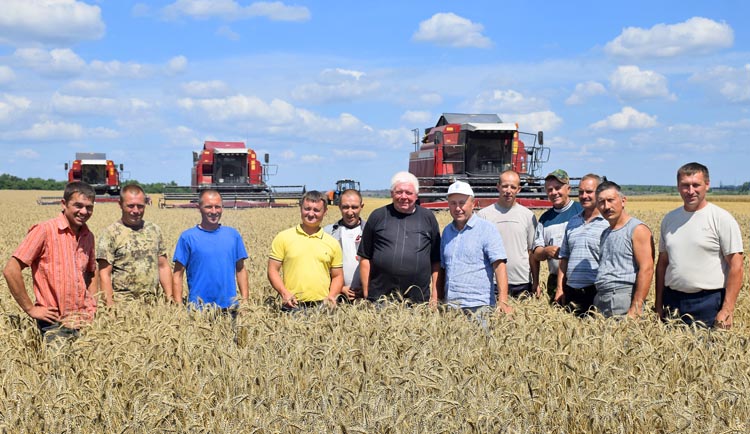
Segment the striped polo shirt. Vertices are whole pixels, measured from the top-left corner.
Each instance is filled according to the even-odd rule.
[[[600,215],[598,215],[586,223],[582,212],[571,218],[567,225],[558,257],[568,259],[566,277],[568,286],[578,289],[593,285],[596,280],[600,255],[600,241],[602,232],[609,227],[609,223]]]
[[[567,205],[560,209],[552,208],[543,213],[539,220],[536,231],[533,249],[540,247],[553,246],[561,246],[566,227],[569,220],[578,213],[582,213],[583,209],[580,203],[570,200]],[[559,266],[559,259],[547,259],[549,274],[557,274]]]

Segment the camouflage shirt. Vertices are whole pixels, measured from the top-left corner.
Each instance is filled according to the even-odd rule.
[[[112,265],[112,285],[115,294],[125,294],[140,298],[152,298],[160,294],[158,287],[158,257],[167,254],[160,227],[145,220],[143,227],[137,230],[132,229],[117,221],[105,229],[97,239],[96,258],[105,260]]]

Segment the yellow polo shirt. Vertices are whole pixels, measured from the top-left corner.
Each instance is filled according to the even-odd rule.
[[[330,272],[331,268],[342,268],[343,263],[341,246],[335,239],[321,229],[313,235],[309,235],[304,232],[300,224],[277,234],[272,243],[269,258],[282,262],[281,272],[285,287],[294,294],[297,299],[303,302],[320,301],[326,298],[329,292],[331,279]]]

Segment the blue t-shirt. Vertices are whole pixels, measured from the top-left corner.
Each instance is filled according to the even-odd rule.
[[[236,261],[247,258],[247,254],[242,238],[236,229],[229,227],[221,226],[213,231],[207,231],[197,226],[183,232],[178,240],[173,258],[175,262],[180,262],[186,269],[189,292],[188,301],[196,305],[212,303],[221,308],[227,308],[238,304],[235,300],[237,294],[236,283]]]

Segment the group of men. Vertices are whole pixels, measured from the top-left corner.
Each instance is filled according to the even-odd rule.
[[[410,172],[398,172],[391,180],[391,203],[372,212],[367,222],[359,216],[364,206],[360,192],[348,189],[340,197],[341,220],[323,228],[321,224],[327,212],[328,200],[321,192],[308,191],[299,202],[300,223],[276,235],[271,245],[267,270],[268,281],[281,297],[282,311],[296,311],[360,299],[376,302],[392,299],[435,305],[441,300],[468,313],[486,310],[511,313],[508,297],[543,296],[539,278],[539,263],[546,260],[549,271],[546,288],[548,301],[565,306],[582,316],[594,308],[606,316],[640,316],[656,270],[656,311],[663,317],[676,313],[687,322],[699,321],[707,326],[730,327],[743,275],[743,244],[738,223],[729,213],[705,200],[710,181],[707,167],[691,162],[677,170],[677,185],[684,204],[662,219],[658,261],[654,267],[654,244],[650,228],[626,212],[626,198],[617,184],[590,173],[579,181],[579,203],[570,199],[570,180],[566,172],[558,169],[545,177],[545,189],[552,206],[537,220],[534,213],[516,201],[522,184],[518,173],[509,170],[499,175],[497,203],[476,212],[472,186],[459,180],[449,187],[447,198],[452,221],[441,232],[434,214],[418,204],[419,181]],[[11,294],[22,309],[36,321],[42,335],[71,336],[93,318],[97,305],[97,293],[100,289],[108,306],[128,298],[157,298],[159,284],[167,301],[183,303],[183,277],[187,273],[188,303],[200,309],[208,305],[235,317],[239,303],[248,298],[247,254],[240,232],[220,223],[223,209],[220,191],[202,190],[199,201],[200,223],[179,235],[171,269],[160,228],[143,219],[147,197],[139,185],[125,185],[120,196],[121,219],[106,228],[96,242],[86,223],[93,213],[95,192],[88,184],[74,181],[66,186],[59,217],[34,225],[3,269]],[[32,302],[23,283],[22,269],[31,266],[36,302]]]

